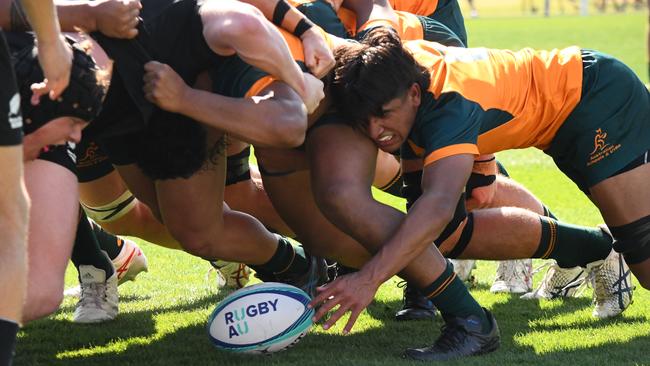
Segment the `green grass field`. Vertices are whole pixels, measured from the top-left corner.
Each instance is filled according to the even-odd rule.
[[[149,258],[150,272],[139,276],[138,281],[121,286],[120,314],[116,320],[105,324],[84,326],[71,323],[74,302],[67,298],[59,312],[49,318],[29,324],[19,335],[16,365],[258,365],[393,365],[411,364],[399,358],[404,347],[429,344],[439,333],[440,321],[430,322],[398,323],[393,320],[393,313],[400,306],[401,292],[392,280],[382,286],[375,301],[362,315],[353,332],[346,336],[340,334],[340,326],[326,333],[318,325],[293,349],[267,357],[242,356],[221,352],[212,347],[206,335],[205,322],[211,311],[224,294],[216,294],[213,282],[206,278],[208,263],[180,252],[167,250],[145,243],[141,245]],[[633,305],[620,318],[599,322],[591,317],[590,289],[579,298],[556,301],[526,301],[506,294],[492,295],[489,290],[495,267],[492,262],[481,262],[476,273],[479,282],[471,291],[482,304],[493,311],[499,322],[503,346],[493,354],[448,364],[487,365],[650,365],[650,292],[637,288]],[[547,48],[575,44],[601,50],[617,56],[627,63],[646,81],[645,50],[645,14],[635,13],[630,15],[610,15],[586,17],[529,18],[480,18],[467,21],[470,44],[509,48],[528,46]],[[557,171],[547,157],[537,151],[525,150],[499,155],[514,177],[535,192],[561,219],[575,223],[593,225],[602,222],[599,214],[572,184]],[[75,272],[69,269],[67,279],[68,287],[76,282]]]

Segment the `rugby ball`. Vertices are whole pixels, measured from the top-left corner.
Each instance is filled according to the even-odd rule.
[[[232,293],[219,303],[211,315],[207,323],[209,338],[217,348],[235,352],[265,354],[280,351],[293,345],[306,334],[312,325],[313,309],[308,309],[307,305],[311,300],[310,296],[297,287],[281,283],[267,282],[243,288]]]

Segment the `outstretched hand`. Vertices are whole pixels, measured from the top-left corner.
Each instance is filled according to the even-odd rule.
[[[368,306],[373,299],[379,286],[380,285],[370,280],[361,271],[339,277],[334,281],[317,289],[318,293],[310,303],[308,307],[317,308],[316,312],[313,319],[315,323],[338,305],[336,310],[323,325],[323,329],[330,329],[348,310],[351,314],[344,328],[343,333],[348,334],[352,329],[361,312]]]

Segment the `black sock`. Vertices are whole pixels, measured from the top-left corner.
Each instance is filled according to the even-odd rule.
[[[439,310],[445,319],[455,317],[466,318],[470,316],[476,316],[481,323],[482,330],[485,334],[491,330],[491,323],[482,307],[476,301],[469,292],[467,288],[454,272],[452,263],[447,260],[447,265],[443,273],[431,284],[425,288],[421,289],[420,292],[430,299]]]
[[[4,365],[11,366],[13,357],[17,333],[19,329],[19,325],[15,322],[3,319],[0,318],[0,365]]]
[[[285,275],[300,274],[305,273],[309,267],[309,262],[302,247],[292,245],[289,240],[281,236],[275,253],[268,262],[261,265],[249,265],[252,269],[261,274]]]
[[[577,266],[585,266],[589,263],[606,258],[612,250],[613,239],[606,233],[598,228],[593,228],[577,226],[563,223],[553,219],[545,217],[540,217],[540,221],[542,226],[542,233],[539,246],[536,252],[534,253],[533,258],[550,258],[555,259],[559,266],[563,268],[569,268]]]
[[[124,241],[115,235],[104,230],[98,224],[93,221],[91,223],[92,229],[99,244],[100,248],[106,252],[111,260],[114,260],[120,253],[122,249]]]
[[[80,265],[90,265],[94,267],[105,271],[107,279],[113,275],[114,271],[113,265],[107,256],[102,252],[94,232],[92,229],[84,211],[80,208],[80,217],[79,221],[72,253],[71,260],[77,269],[78,270]]]

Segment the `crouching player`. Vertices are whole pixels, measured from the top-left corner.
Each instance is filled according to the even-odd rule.
[[[415,41],[402,44],[394,32],[388,29],[374,29],[362,44],[338,49],[333,94],[340,111],[384,151],[402,150],[402,156],[410,166],[403,171],[416,173],[408,184],[421,189],[421,195],[413,197],[411,208],[394,233],[388,233],[381,249],[363,269],[355,275],[342,277],[324,288],[312,304],[316,305],[328,300],[315,317],[320,317],[337,304],[342,306],[329,322],[334,322],[347,310],[352,310],[351,323],[368,303],[379,285],[399,271],[437,238],[452,217],[477,155],[517,148],[538,147],[554,158],[556,163],[597,205],[616,240],[613,253],[595,266],[618,268],[621,272],[612,285],[620,302],[630,304],[631,286],[624,259],[644,287],[650,288],[650,195],[641,187],[650,177],[647,154],[650,144],[650,130],[647,125],[650,114],[650,94],[632,71],[619,61],[598,52],[571,47],[563,50],[537,51],[526,49],[517,52],[500,50],[448,48],[432,42]],[[549,252],[569,231],[552,221],[537,219],[541,221],[537,236]],[[419,359],[436,359],[441,345],[434,343],[432,347],[407,350],[407,356]],[[438,273],[450,271],[443,259],[436,263]],[[595,309],[607,316],[612,308]],[[601,291],[597,281],[596,294]]]

